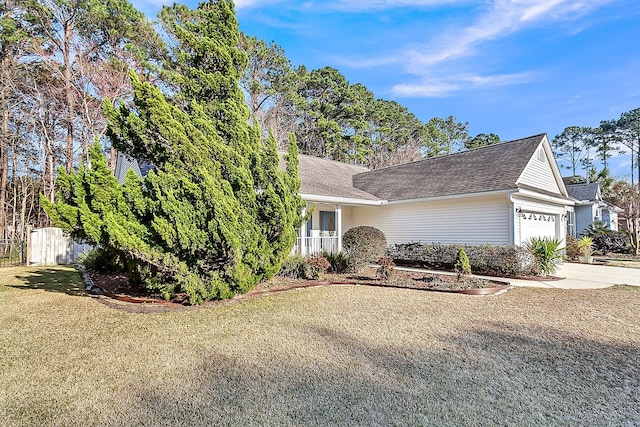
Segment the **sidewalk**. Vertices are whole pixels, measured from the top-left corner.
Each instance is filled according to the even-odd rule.
[[[563,278],[559,280],[544,281],[542,280],[527,280],[497,277],[481,276],[477,276],[479,277],[507,282],[516,287],[534,287],[568,289],[593,289],[604,288],[618,284],[623,284],[636,286],[640,286],[640,269],[596,265],[572,263],[563,263],[555,276]],[[442,274],[442,271],[437,271],[413,268],[406,268],[398,267],[396,268],[412,271],[421,271]]]

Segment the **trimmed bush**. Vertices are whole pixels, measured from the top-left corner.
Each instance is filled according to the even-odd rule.
[[[331,265],[323,255],[319,254],[309,256],[306,261],[305,272],[305,278],[312,280],[317,280],[322,278]]]
[[[610,232],[608,233],[598,234],[593,237],[593,242],[597,251],[603,254],[612,253],[630,253],[630,242],[628,234],[620,232]]]
[[[560,247],[561,241],[555,239],[543,238],[532,238],[530,242],[527,243],[526,247],[534,256],[536,260],[536,270],[543,275],[551,275],[555,273],[564,259],[564,256]]]
[[[375,262],[386,254],[387,246],[386,238],[383,232],[373,227],[367,226],[360,226],[349,229],[345,232],[343,238],[343,248],[349,264],[349,269],[354,272],[358,272],[371,263]]]
[[[389,280],[392,276],[395,270],[395,264],[392,258],[387,256],[384,256],[377,260],[377,263],[379,267],[376,273],[377,277],[383,280]]]
[[[294,279],[299,279],[305,277],[305,269],[307,261],[303,256],[299,255],[289,255],[283,262],[279,272],[278,276],[282,277],[286,277]]]
[[[458,251],[457,257],[454,266],[454,270],[457,274],[457,279],[460,280],[463,276],[471,274],[471,267],[469,259],[463,247],[460,247]]]
[[[526,275],[535,274],[535,259],[531,253],[524,248],[516,246],[470,245],[463,245],[473,271],[477,274],[482,274],[503,276]],[[396,264],[436,269],[453,270],[455,265],[460,245],[449,245],[438,243],[408,243],[389,246],[388,252]]]

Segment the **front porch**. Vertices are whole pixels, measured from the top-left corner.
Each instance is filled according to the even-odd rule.
[[[339,204],[309,204],[305,210],[312,210],[311,216],[307,222],[303,223],[299,230],[295,245],[291,252],[305,256],[321,253],[337,254],[342,250],[343,220],[343,207]]]

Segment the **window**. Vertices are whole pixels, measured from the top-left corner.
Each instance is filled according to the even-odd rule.
[[[567,211],[567,234],[571,236],[576,237],[575,222],[575,213],[571,211]]]
[[[320,211],[320,229],[322,232],[322,234],[331,235],[335,234],[336,229],[335,226],[335,212],[331,211]]]

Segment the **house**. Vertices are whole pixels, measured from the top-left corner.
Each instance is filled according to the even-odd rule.
[[[566,185],[567,190],[570,197],[575,200],[575,226],[572,234],[573,236],[585,234],[589,226],[595,222],[600,221],[606,224],[611,231],[618,231],[618,215],[622,209],[604,202],[601,189],[599,183],[586,183],[584,184],[574,184]]]
[[[389,244],[412,242],[436,242],[454,244],[522,245],[534,237],[547,237],[563,240],[567,233],[567,220],[572,215],[574,202],[568,195],[546,135],[542,134],[518,140],[376,170],[369,170],[363,167],[304,155],[299,156],[300,193],[312,213],[311,218],[301,227],[294,251],[304,255],[323,251],[336,252],[342,250],[342,237],[345,231],[355,226],[368,225],[383,230]],[[122,180],[128,167],[116,167]],[[119,162],[130,161],[119,155]]]

